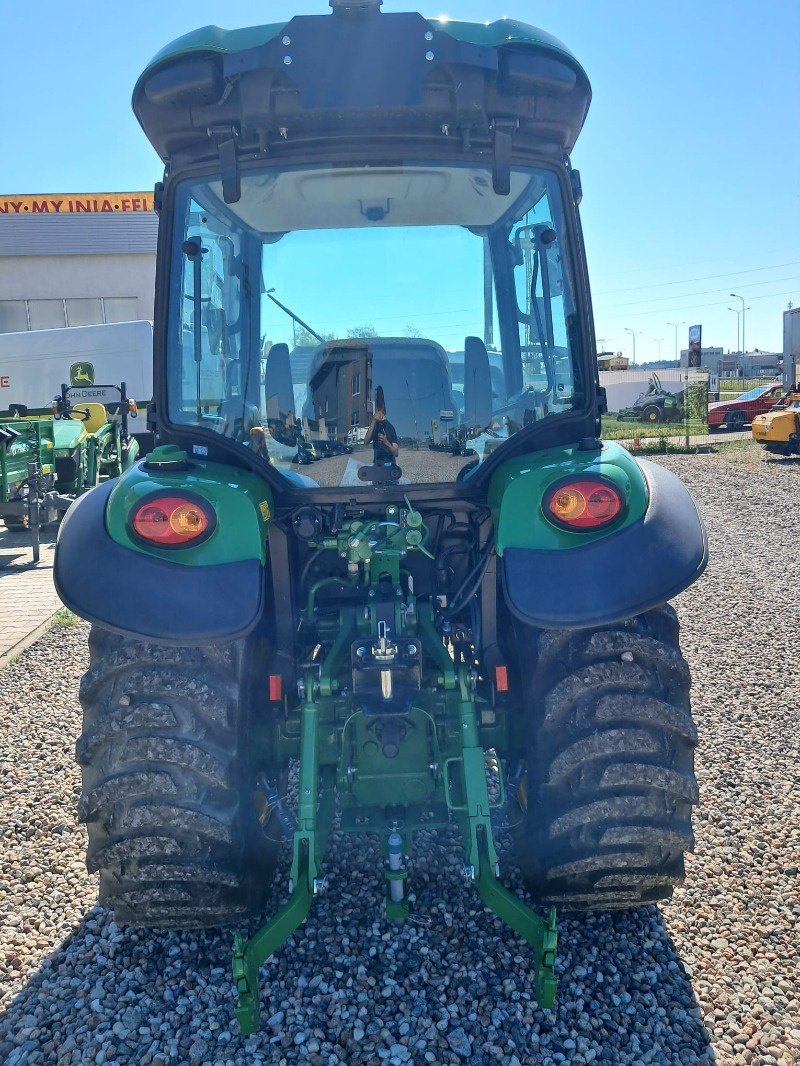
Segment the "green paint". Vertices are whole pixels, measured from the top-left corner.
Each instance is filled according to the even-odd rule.
[[[249,472],[220,464],[192,461],[189,470],[147,470],[147,463],[138,463],[121,476],[109,499],[106,518],[107,531],[113,540],[134,551],[168,560],[178,565],[195,566],[209,566],[255,558],[265,562],[268,526],[274,510],[270,492],[263,480]],[[127,528],[132,509],[148,496],[157,491],[168,490],[180,493],[180,489],[192,491],[206,500],[216,513],[217,527],[210,537],[197,546],[178,549],[166,549],[147,545],[133,538]],[[148,458],[149,462],[157,461],[158,457],[154,451]]]
[[[133,95],[135,100],[144,81],[158,68],[182,57],[199,54],[230,55],[260,47],[275,39],[287,26],[286,22],[228,30],[212,25],[203,27],[188,33],[168,44],[155,55],[138,79]],[[505,18],[489,23],[473,23],[442,18],[427,20],[434,31],[443,33],[457,40],[488,48],[497,48],[504,45],[533,46],[552,52],[567,60],[578,70],[583,72],[575,57],[563,43],[547,32],[517,20]]]
[[[40,475],[51,475],[54,471],[54,450],[52,422],[31,420],[9,419],[0,421],[0,429],[6,426],[12,435],[11,440],[0,439],[0,505],[18,497],[20,488],[27,479],[29,464],[34,463]]]
[[[65,418],[53,420],[56,455],[67,456],[88,436],[82,422],[78,420]]]
[[[155,69],[166,62],[183,56],[201,53],[229,54],[235,52],[244,51],[264,45],[281,33],[287,23],[283,22],[275,24],[231,30],[225,30],[213,25],[200,28],[184,35],[162,48],[152,59],[138,80],[133,94],[135,100],[141,84]]]
[[[490,23],[473,23],[443,18],[429,20],[431,27],[458,40],[490,48],[495,48],[510,44],[517,45],[533,45],[553,52],[570,61],[579,70],[583,71],[575,57],[563,43],[551,34],[529,24],[513,19],[503,18]]]
[[[293,858],[289,900],[262,929],[246,942],[239,933],[235,933],[232,969],[239,1002],[235,1010],[237,1020],[244,1036],[255,1032],[259,1026],[260,1004],[258,972],[261,965],[294,931],[307,917],[313,897],[323,884],[318,872],[321,855],[326,846],[335,810],[333,779],[331,772],[324,770],[320,779],[318,723],[320,710],[315,699],[313,673],[308,673],[306,680],[306,694],[301,711],[301,743],[298,791],[298,823],[293,842]]]
[[[474,674],[465,662],[453,660],[436,628],[430,604],[419,604],[403,586],[400,561],[409,550],[423,550],[427,532],[422,516],[407,503],[405,509],[393,503],[386,510],[384,520],[353,520],[335,535],[314,542],[313,547],[329,551],[348,574],[348,580],[331,575],[316,582],[309,593],[305,623],[324,652],[305,673],[299,693],[299,707],[290,708],[284,720],[253,739],[259,752],[299,754],[297,827],[294,833],[289,901],[248,941],[237,935],[234,948],[233,974],[239,999],[236,1015],[243,1034],[255,1032],[259,1022],[258,968],[306,918],[313,895],[321,885],[322,860],[338,794],[342,831],[381,833],[383,845],[386,916],[393,921],[409,917],[408,874],[403,856],[410,853],[413,831],[446,824],[448,810],[461,830],[468,873],[485,903],[533,946],[539,1004],[551,1007],[555,991],[555,911],[544,921],[498,882],[489,793]],[[339,606],[337,622],[319,610],[317,593],[330,584],[348,584],[361,595],[360,605]],[[383,592],[399,602],[392,627],[380,627],[374,606],[378,575],[389,585]],[[394,842],[394,868],[390,868],[390,836],[394,831],[402,836],[402,850]],[[402,703],[390,700],[392,691],[406,694]],[[424,667],[421,676],[414,673],[417,661]]]
[[[620,445],[606,442],[601,451],[582,451],[574,444],[546,450],[510,460],[500,466],[492,478],[488,498],[495,522],[497,555],[502,555],[507,547],[547,550],[559,550],[580,546],[602,538],[642,518],[647,508],[648,497],[645,479],[635,459]],[[547,519],[542,508],[542,500],[549,487],[564,476],[598,474],[610,479],[618,486],[628,503],[624,515],[608,528],[600,531],[577,532],[561,529]]]

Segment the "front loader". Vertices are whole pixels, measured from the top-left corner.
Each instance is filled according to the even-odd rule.
[[[100,874],[100,898],[123,922],[150,927],[218,926],[265,914],[267,923],[249,940],[236,933],[233,966],[243,1032],[258,1027],[258,967],[303,922],[326,879],[326,848],[336,813],[340,832],[376,834],[383,847],[386,915],[400,921],[408,915],[414,833],[456,823],[463,843],[463,869],[483,903],[528,941],[535,958],[539,1004],[555,1000],[556,908],[629,908],[667,897],[682,878],[696,794],[688,673],[670,600],[699,577],[707,562],[706,540],[694,502],[674,475],[597,438],[605,398],[598,384],[590,298],[578,212],[582,184],[568,157],[587,113],[591,89],[582,67],[560,41],[512,19],[481,25],[380,12],[380,0],[331,0],[331,13],[232,32],[206,26],[159,52],[135,85],[133,109],[166,168],[155,194],[160,211],[154,344],[155,398],[148,415],[158,446],[133,468],[77,500],[59,531],[54,577],[63,602],[91,623],[91,665],[80,686],[85,725],[76,750],[84,774],[80,813],[89,830],[88,868]],[[537,905],[534,911],[502,884],[492,813],[501,806],[515,810],[512,854]],[[293,850],[285,898],[267,900],[281,834]],[[451,438],[461,447],[434,450],[429,443]]]

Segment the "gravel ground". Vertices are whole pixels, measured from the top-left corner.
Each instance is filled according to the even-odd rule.
[[[86,626],[56,627],[0,674],[2,785],[0,792],[0,969],[5,1011],[0,1020],[0,1061],[7,1063],[223,1063],[505,1063],[795,1063],[800,1061],[800,921],[800,809],[796,651],[797,595],[790,575],[795,561],[798,463],[729,464],[716,456],[668,457],[662,462],[685,478],[705,512],[714,556],[706,577],[679,599],[684,648],[694,672],[694,710],[702,738],[697,762],[702,805],[696,816],[697,851],[688,861],[688,881],[669,904],[633,912],[559,920],[558,1009],[544,1013],[532,998],[528,949],[479,906],[475,893],[458,877],[456,838],[417,838],[412,876],[421,922],[396,928],[382,919],[378,849],[350,836],[334,839],[326,867],[332,883],[304,926],[263,970],[264,1031],[243,1040],[232,1021],[229,934],[147,934],[118,926],[96,903],[96,881],[83,867],[85,836],[73,813],[80,780],[72,755],[81,716],[75,695],[86,660]]]

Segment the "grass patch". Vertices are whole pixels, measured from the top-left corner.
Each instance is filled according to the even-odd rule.
[[[719,395],[720,401],[737,399],[736,398],[753,388],[778,384],[781,382],[777,379],[756,378],[750,379],[739,379],[719,378]]]
[[[646,423],[635,421],[619,421],[614,417],[603,416],[601,435],[603,439],[612,440],[639,438],[650,438],[673,437],[685,435],[687,425],[684,421],[673,423]],[[707,435],[709,431],[706,421],[692,420],[688,424],[688,431],[690,435]]]
[[[715,443],[715,450],[722,460],[735,465],[746,464],[750,465],[764,461],[770,456],[758,442],[752,440],[741,440],[724,443]]]
[[[65,606],[57,611],[52,620],[52,625],[65,628],[73,627],[80,622],[80,618]]]

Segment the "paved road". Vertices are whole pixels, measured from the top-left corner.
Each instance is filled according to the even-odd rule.
[[[55,529],[42,530],[40,563],[33,564],[30,536],[26,533],[13,533],[0,526],[0,667],[34,641],[49,622],[53,614],[62,606],[53,587],[53,562],[55,539]]]

